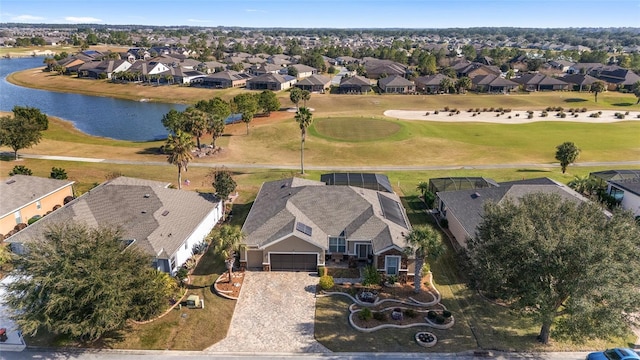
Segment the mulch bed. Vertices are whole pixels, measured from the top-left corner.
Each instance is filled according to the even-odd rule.
[[[216,288],[224,292],[224,294],[235,298],[239,296],[244,278],[244,272],[233,272],[233,282],[230,283],[228,280],[228,272],[226,272],[220,276],[220,281],[216,283]]]

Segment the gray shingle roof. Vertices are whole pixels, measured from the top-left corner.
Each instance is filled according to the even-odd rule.
[[[73,185],[75,181],[51,179],[33,176],[21,175],[15,175],[0,182],[0,218],[9,214],[54,192],[68,186]]]
[[[386,77],[379,80],[379,86],[384,88],[390,86],[402,86],[400,87],[410,86],[414,85],[414,82],[406,79],[404,77],[397,75],[393,75]]]
[[[331,80],[325,76],[314,74],[297,82],[297,85],[316,86],[327,86],[330,82]]]
[[[151,255],[156,256],[162,253],[170,255],[176,252],[197,226],[222,203],[212,195],[167,188],[167,184],[148,180],[120,177],[104,183],[93,189],[6,240],[11,243],[27,243],[41,237],[43,233],[50,225],[73,221],[81,222],[93,227],[98,226],[119,226],[122,230],[124,239],[136,239],[135,244]]]
[[[264,247],[276,240],[293,235],[322,248],[328,249],[328,236],[344,236],[348,239],[371,240],[374,254],[392,246],[403,248],[407,245],[402,234],[409,231],[408,220],[396,194],[382,193],[372,190],[347,186],[327,186],[322,182],[293,178],[264,183],[251,209],[243,228],[246,235],[245,243],[250,246]],[[398,204],[403,219],[406,226],[402,226],[384,217],[380,200],[378,195]],[[296,230],[295,225],[298,221],[312,228],[312,235],[308,236]]]
[[[482,220],[484,203],[490,201],[490,202],[499,203],[505,199],[509,198],[516,201],[525,195],[539,192],[559,194],[564,200],[579,202],[587,200],[566,186],[547,178],[539,178],[534,179],[499,183],[498,187],[483,188],[464,190],[438,192],[437,196],[446,206],[448,216],[450,212],[458,220],[465,230],[470,236],[474,236],[477,228]]]

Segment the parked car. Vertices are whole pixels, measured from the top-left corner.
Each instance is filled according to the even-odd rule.
[[[634,350],[627,348],[615,348],[611,349],[608,349],[604,351],[589,353],[586,360],[640,360],[640,356]]]

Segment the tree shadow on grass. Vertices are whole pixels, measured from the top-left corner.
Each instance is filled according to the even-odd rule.
[[[625,102],[623,103],[617,103],[611,104],[614,106],[632,106],[635,104],[631,102]]]
[[[136,152],[138,154],[149,155],[163,155],[164,153],[161,149],[160,147],[147,147],[149,148],[145,148]]]
[[[588,101],[588,100],[580,98],[571,98],[563,100],[568,103],[573,103],[584,102]]]

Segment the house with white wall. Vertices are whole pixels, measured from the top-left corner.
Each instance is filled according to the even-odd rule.
[[[122,231],[123,240],[140,248],[151,256],[155,268],[173,275],[184,262],[192,256],[194,246],[201,243],[223,216],[222,202],[211,194],[200,193],[193,191],[171,189],[167,183],[124,177],[118,177],[96,187],[52,213],[5,240],[10,243],[13,251],[22,254],[26,249],[25,245],[42,237],[47,228],[51,225],[73,222],[83,223],[91,227],[105,226],[112,227],[119,227]]]

